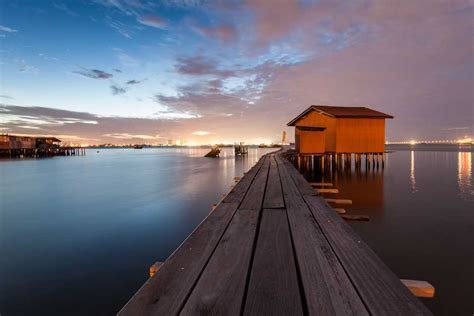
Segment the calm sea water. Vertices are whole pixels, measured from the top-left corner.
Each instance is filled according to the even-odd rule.
[[[232,149],[225,149],[220,159],[204,158],[207,149],[100,149],[87,151],[86,157],[56,157],[51,159],[0,161],[0,312],[1,316],[18,315],[113,315],[123,306],[148,278],[148,269],[155,261],[164,261],[205,217],[210,212],[212,204],[218,202],[223,194],[229,191],[235,176],[242,176],[269,149],[249,149],[249,157],[233,158]]]
[[[39,160],[0,161],[0,314],[5,315],[108,315],[116,313],[147,279],[149,266],[156,261],[164,261],[210,211],[211,205],[229,190],[235,176],[241,176],[268,150],[250,149],[248,158],[234,158],[227,148],[223,157],[216,159],[202,158],[207,150],[199,149],[101,149],[99,153],[90,149],[85,157],[61,157]],[[438,315],[471,315],[474,311],[473,291],[474,277],[474,193],[472,148],[464,148],[462,153],[456,147],[429,147],[394,147],[395,152],[388,154],[387,166],[383,171],[326,175],[326,180],[334,182],[342,198],[352,198],[353,206],[345,207],[350,214],[369,214],[372,221],[351,224],[363,238],[401,278],[427,280],[436,287],[436,298],[422,300]]]
[[[386,149],[394,151],[387,155],[387,162],[384,169],[357,172],[353,169],[349,172],[336,172],[332,174],[325,173],[324,181],[334,183],[334,187],[339,189],[340,194],[326,194],[326,196],[352,199],[353,205],[341,206],[350,214],[365,214],[370,216],[370,222],[349,222],[359,234],[395,273],[400,278],[428,281],[436,288],[435,298],[421,300],[437,315],[474,315],[474,208],[473,147],[450,145],[434,146],[430,145],[400,146],[391,145]],[[307,179],[321,180],[321,176],[306,174]]]

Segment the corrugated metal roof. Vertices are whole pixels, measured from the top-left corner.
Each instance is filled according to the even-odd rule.
[[[365,107],[348,107],[332,106],[316,105],[312,105],[286,125],[290,126],[294,126],[296,122],[300,119],[305,115],[311,111],[317,111],[328,116],[336,118],[393,118],[393,116],[384,113]]]

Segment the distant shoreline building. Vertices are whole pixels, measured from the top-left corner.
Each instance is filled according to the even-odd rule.
[[[32,157],[64,156],[75,155],[85,155],[85,150],[74,147],[60,147],[61,140],[55,137],[33,136],[24,136],[5,134],[0,134],[0,156],[13,158]]]
[[[316,105],[312,105],[291,121],[286,125],[295,127],[295,149],[300,154],[317,154],[334,153],[338,154],[343,153],[384,153],[385,143],[385,119],[392,119],[393,116],[371,109],[364,107],[347,107]]]

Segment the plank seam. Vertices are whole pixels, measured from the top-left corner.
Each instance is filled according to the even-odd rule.
[[[300,263],[298,262],[298,258],[296,254],[295,246],[292,228],[290,222],[288,213],[288,209],[286,207],[286,202],[285,197],[283,191],[283,187],[281,177],[281,173],[280,176],[280,184],[282,191],[283,199],[285,206],[285,212],[291,240],[292,250],[293,255],[295,262],[295,266],[297,274],[298,286],[300,293],[300,297],[303,309],[303,315],[309,315],[309,311],[308,304],[306,300],[306,296],[304,290],[303,282],[300,267]],[[275,158],[278,168],[278,172],[280,173],[280,169],[281,164]]]
[[[238,204],[226,226],[209,256],[206,261],[197,277],[178,310],[178,315],[181,313],[188,300],[195,288],[203,273],[210,261],[222,239],[237,211],[244,200],[250,188],[261,169],[265,161],[259,166],[248,187],[242,199]],[[266,155],[261,158],[262,159],[266,159]],[[260,162],[258,161],[256,165]]]
[[[302,193],[293,176],[290,171],[290,176],[292,181],[302,196],[304,202],[310,211],[311,214],[328,244],[341,266],[348,279],[351,283],[353,287],[360,299],[367,311],[370,315],[374,315],[373,314],[367,303],[362,296],[350,275],[346,269],[346,268],[341,260],[340,256],[338,255],[330,241],[327,236],[325,231],[321,226],[321,225],[315,216],[310,206],[306,200],[304,194]],[[294,168],[294,166],[289,166]]]
[[[249,268],[247,272],[245,288],[244,287],[243,300],[241,306],[240,315],[244,315],[245,306],[247,299],[248,290],[251,274],[252,269],[255,255],[257,243],[260,232],[261,220],[263,215],[263,211],[262,209],[265,197],[267,186],[270,168],[270,161],[268,165],[268,170],[265,181],[265,185],[263,198],[262,198],[258,215],[256,231],[253,242],[252,247],[251,257],[250,259]],[[270,159],[268,154],[264,156],[266,159]],[[263,166],[266,161],[264,161]]]

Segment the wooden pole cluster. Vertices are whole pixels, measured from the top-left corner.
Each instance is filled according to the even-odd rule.
[[[15,158],[38,158],[58,156],[86,156],[86,149],[81,147],[52,147],[50,148],[32,148],[4,149],[0,150],[0,157]]]
[[[362,170],[362,165],[365,165],[365,170],[378,169],[384,169],[385,165],[385,153],[329,153],[310,155],[303,155],[295,153],[295,154],[289,157],[289,159],[298,169],[304,173],[311,172],[319,172],[324,173],[324,171],[350,171],[354,165],[354,170]]]

